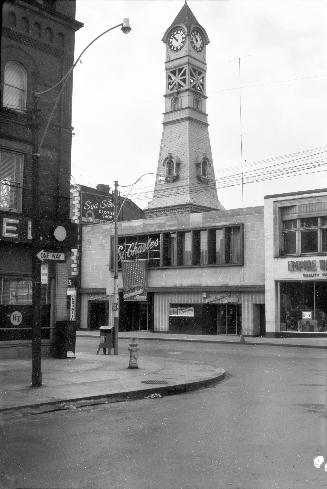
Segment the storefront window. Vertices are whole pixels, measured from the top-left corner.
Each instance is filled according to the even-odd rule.
[[[22,340],[31,339],[31,335],[33,320],[32,291],[32,281],[29,279],[9,277],[0,277],[0,340],[4,341],[9,340]],[[41,289],[41,306],[42,338],[49,338],[50,317],[49,290],[45,284]]]
[[[323,332],[327,331],[327,284],[314,282],[281,282],[280,287],[280,327],[281,331],[294,332]]]

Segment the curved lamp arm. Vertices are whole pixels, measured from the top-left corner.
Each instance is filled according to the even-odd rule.
[[[41,96],[51,91],[57,87],[62,84],[59,92],[55,100],[54,105],[51,111],[49,116],[39,144],[38,149],[36,154],[39,156],[43,143],[51,121],[55,111],[58,105],[59,100],[66,84],[68,78],[87,49],[100,38],[107,33],[121,26],[121,30],[126,34],[131,31],[131,29],[128,18],[124,18],[122,23],[121,23],[106,30],[93,39],[82,51],[76,60],[63,77],[56,84],[45,90],[41,92],[34,92],[34,96],[37,97]]]

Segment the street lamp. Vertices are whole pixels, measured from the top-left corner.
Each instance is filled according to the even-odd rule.
[[[143,174],[133,183],[129,185],[119,185],[124,188],[130,187],[130,188],[118,210],[118,181],[114,181],[114,227],[113,256],[113,275],[114,283],[112,311],[113,313],[114,339],[114,354],[118,356],[118,345],[119,323],[119,303],[118,280],[118,221],[119,215],[127,199],[134,187],[144,176],[149,175],[153,175],[153,172],[148,172]]]
[[[32,305],[33,309],[32,344],[32,387],[40,387],[42,384],[41,359],[41,275],[40,262],[36,255],[40,245],[39,226],[40,219],[39,198],[39,173],[40,155],[46,135],[58,104],[67,82],[74,69],[82,56],[90,46],[107,33],[115,29],[120,27],[124,34],[130,33],[131,29],[128,18],[124,18],[121,23],[106,30],[92,40],[82,51],[76,60],[66,73],[56,84],[41,92],[33,92],[33,105],[31,126],[32,130],[32,147],[33,167],[32,178],[33,200],[33,233],[32,246],[33,250],[32,257]],[[37,99],[58,87],[60,85],[60,89],[57,95],[41,136],[39,140],[39,112],[37,106]]]

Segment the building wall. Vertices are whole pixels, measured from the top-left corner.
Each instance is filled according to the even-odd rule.
[[[35,188],[32,179],[33,160],[32,153],[37,149],[35,144],[37,125],[40,139],[43,134],[56,96],[59,92],[58,88],[37,98],[37,107],[39,111],[35,112],[33,93],[45,90],[57,83],[73,64],[74,56],[75,32],[83,25],[75,20],[76,1],[43,2],[19,0],[4,3],[1,45],[1,96],[0,119],[0,151],[19,153],[23,158],[22,201],[21,209],[0,208],[0,220],[9,219],[15,228],[11,236],[6,236],[1,226],[0,239],[0,280],[24,281],[31,283],[32,275],[31,259],[40,250],[58,248],[58,243],[53,236],[52,231],[58,225],[65,225],[68,236],[66,240],[60,244],[61,250],[68,254],[74,241],[76,231],[69,221],[70,175],[70,168],[72,129],[71,125],[72,109],[72,76],[68,79],[44,139],[39,158],[39,193],[40,235],[42,239],[32,248],[32,237],[36,232],[34,226],[33,205],[35,201]],[[53,336],[53,330],[56,320],[67,318],[67,264],[57,264],[49,263],[49,281],[46,299],[51,301],[49,339],[42,339],[42,351],[49,353]],[[21,110],[14,106],[4,105],[3,100],[5,65],[10,61],[18,63],[26,70],[27,77],[26,98],[26,107]],[[25,340],[21,334],[18,341],[0,341],[0,357],[30,355],[30,340]],[[0,308],[15,304],[11,298],[8,305],[0,302]],[[31,301],[24,304],[25,310],[32,308]],[[9,335],[4,331],[0,331],[2,338]],[[31,228],[26,227],[27,222],[31,222]],[[22,325],[25,325],[24,312]],[[30,319],[26,320],[31,328]],[[26,318],[31,316],[26,311]],[[17,302],[18,309],[21,304]]]
[[[279,207],[289,207],[300,204],[304,212],[303,216],[327,215],[327,190],[312,191],[302,192],[265,197],[264,209],[265,245],[265,287],[266,333],[273,335],[280,332],[279,300],[278,302],[279,290],[279,281],[300,281],[302,282],[315,280],[325,282],[327,277],[320,271],[316,277],[306,277],[302,271],[288,271],[288,261],[294,261],[327,260],[327,254],[316,254],[297,256],[280,256],[280,242],[281,224],[279,216]]]
[[[243,224],[244,234],[244,266],[204,266],[165,267],[148,270],[148,289],[154,293],[154,331],[167,331],[169,303],[186,303],[190,301],[197,304],[205,303],[218,294],[222,294],[224,290],[232,294],[237,294],[237,299],[242,306],[242,314],[244,326],[243,334],[259,334],[260,325],[255,305],[264,304],[264,237],[263,206],[253,208],[169,216],[159,218],[119,222],[118,227],[118,235],[123,236],[179,230],[196,229],[235,224]],[[113,224],[99,224],[95,225],[83,225],[82,252],[82,289],[89,291],[89,296],[95,294],[97,289],[101,295],[104,288],[109,299],[113,294],[113,272],[109,269],[110,261],[110,245],[113,234]],[[82,297],[82,327],[87,327],[86,309],[87,295]],[[123,286],[121,272],[119,272],[118,285],[122,291]]]

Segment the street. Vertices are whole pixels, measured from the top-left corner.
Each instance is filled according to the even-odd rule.
[[[7,420],[3,417],[1,425],[1,466],[0,487],[31,488],[50,488],[189,489],[318,489],[327,487],[326,399],[326,352],[322,349],[233,344],[216,344],[161,341],[139,341],[140,353],[139,364],[142,369],[142,354],[205,363],[226,369],[226,380],[210,388],[173,396],[107,404],[79,409],[18,417]],[[95,352],[98,338],[78,338],[77,350]],[[325,458],[320,468],[316,468],[313,461],[319,455]],[[128,349],[128,340],[119,340],[120,351]]]

